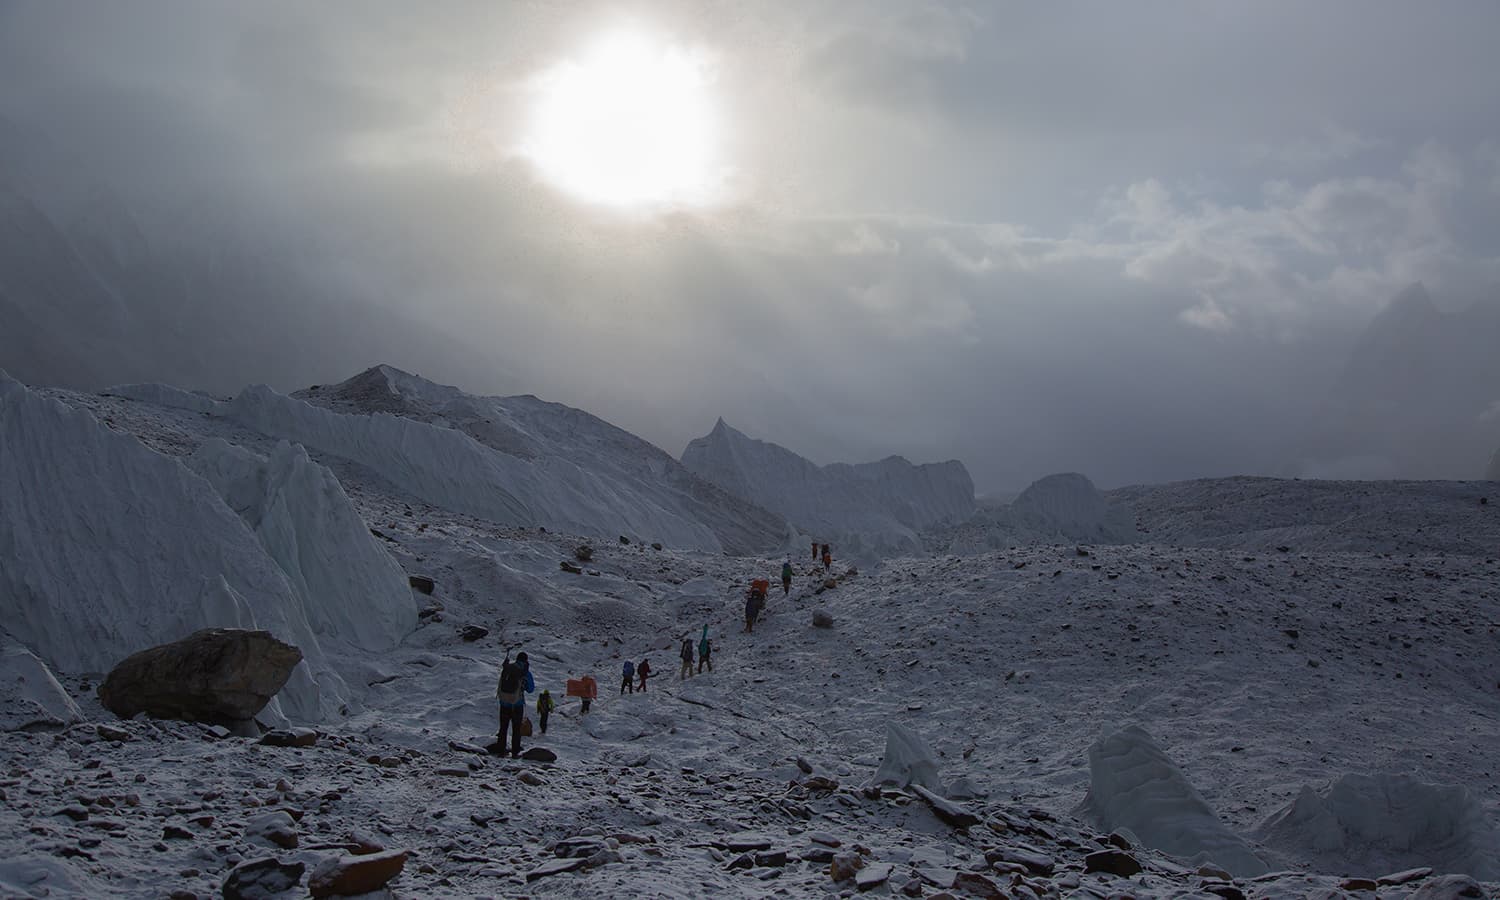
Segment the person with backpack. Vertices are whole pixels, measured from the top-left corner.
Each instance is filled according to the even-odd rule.
[[[543,690],[539,696],[536,705],[536,709],[539,719],[539,727],[542,734],[546,734],[548,718],[550,714],[555,707],[555,703],[550,693],[550,690]]]
[[[640,678],[639,688],[643,693],[646,689],[647,679],[651,671],[649,661],[644,659],[638,665],[636,670]]]
[[[712,670],[711,654],[712,650],[711,643],[707,637],[709,625],[705,624],[698,645],[698,659],[697,672],[701,674],[706,664],[711,674]]]
[[[759,588],[761,582],[757,579],[752,585],[748,593],[745,611],[745,618],[746,622],[745,633],[753,632],[753,626],[758,619],[764,602],[764,591]]]
[[[816,541],[812,541],[812,558],[815,563],[818,559],[819,553],[819,545]]]
[[[622,672],[622,682],[620,692],[621,696],[628,691],[633,694],[634,692],[634,682],[635,668],[633,662],[627,660],[623,663]]]
[[[793,575],[792,567],[789,560],[784,562],[781,572],[781,578],[785,597],[789,592]]]
[[[831,554],[829,544],[822,544],[822,561],[825,567],[825,573],[831,568]]]
[[[525,706],[525,693],[535,691],[533,676],[529,669],[529,658],[525,652],[520,652],[513,662],[508,655],[501,667],[497,693],[499,709],[499,725],[497,741],[495,746],[497,755],[503,755],[506,743],[507,731],[511,731],[510,740],[512,758],[519,757],[521,750],[521,735]]]
[[[684,637],[682,641],[680,653],[682,663],[681,668],[680,680],[685,680],[686,677],[690,677],[693,673],[694,652],[692,642],[689,637]]]

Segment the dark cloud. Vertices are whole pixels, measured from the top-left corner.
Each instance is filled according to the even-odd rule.
[[[630,13],[683,43],[712,49],[727,113],[737,201],[725,208],[636,217],[602,213],[559,195],[511,152],[524,126],[527,80],[624,12],[611,4],[158,4],[0,4],[0,114],[19,143],[54,148],[17,187],[54,196],[71,183],[97,180],[145,224],[157,279],[177,270],[182,304],[248,304],[273,291],[266,315],[202,316],[173,345],[190,360],[160,372],[222,385],[254,365],[202,331],[237,321],[274,345],[278,328],[332,335],[342,317],[361,318],[358,338],[325,355],[284,338],[265,379],[287,388],[343,376],[363,348],[475,390],[526,391],[587,408],[676,451],[720,417],[824,461],[906,454],[916,459],[963,458],[982,490],[1016,487],[1053,470],[1082,469],[1104,484],[1295,467],[1297,441],[1335,381],[1360,328],[1398,290],[1419,279],[1445,304],[1492,297],[1500,276],[1500,106],[1489,39],[1500,13],[1475,4],[1276,3],[1202,6],[1057,3],[1040,7],[860,2],[744,8],[741,4],[649,3]]]

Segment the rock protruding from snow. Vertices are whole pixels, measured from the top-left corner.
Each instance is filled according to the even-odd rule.
[[[1212,863],[1239,877],[1252,877],[1266,873],[1267,867],[1244,840],[1229,830],[1162,750],[1137,726],[1129,726],[1095,742],[1089,749],[1091,783],[1082,808],[1106,832],[1125,828],[1145,845],[1195,863]]]
[[[730,492],[783,515],[821,542],[831,542],[842,558],[922,549],[917,531],[937,525],[961,522],[971,515],[975,507],[973,481],[959,461],[915,465],[896,455],[874,463],[818,465],[781,446],[747,437],[720,419],[710,433],[689,443],[682,456],[682,463],[695,473]]]
[[[297,648],[280,641],[267,632],[232,629],[205,629],[181,640],[135,653],[115,666],[98,690],[101,703],[114,714],[127,719],[142,712],[158,718],[178,719],[230,726],[253,718],[286,683],[303,654]]]
[[[1500,880],[1500,837],[1489,824],[1481,804],[1464,787],[1427,784],[1409,776],[1348,774],[1337,779],[1323,792],[1305,786],[1293,802],[1270,818],[1257,834],[1269,846],[1284,847],[1301,855],[1318,854],[1323,867],[1375,873],[1420,866],[1443,872],[1464,874],[1483,880]]]
[[[901,787],[918,785],[940,796],[944,793],[937,765],[936,754],[922,739],[901,725],[890,722],[887,726],[887,742],[884,758],[870,782],[876,785],[892,784]]]
[[[383,852],[361,855],[347,855],[329,858],[315,868],[309,879],[309,893],[315,898],[364,895],[382,888],[403,870],[408,854],[405,850],[388,850]]]
[[[225,900],[266,900],[278,896],[299,884],[305,869],[305,864],[301,862],[284,863],[272,856],[243,862],[230,871],[222,886],[222,894]]]
[[[61,728],[84,720],[81,712],[45,664],[32,652],[8,639],[0,631],[0,731],[31,730],[41,728]]]

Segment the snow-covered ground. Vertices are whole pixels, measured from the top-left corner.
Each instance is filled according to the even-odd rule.
[[[301,749],[266,746],[183,723],[113,720],[94,697],[99,671],[56,672],[85,721],[60,729],[0,733],[0,896],[162,896],[178,889],[214,897],[235,862],[268,855],[313,864],[360,843],[410,851],[397,896],[825,896],[856,889],[830,879],[828,856],[855,851],[872,892],[982,896],[978,873],[1012,896],[1332,896],[1345,880],[1429,866],[1491,880],[1478,890],[1499,897],[1500,778],[1493,749],[1500,744],[1500,578],[1497,485],[1438,483],[1195,482],[1110,493],[1134,507],[1145,544],[1032,543],[963,557],[896,558],[857,572],[838,562],[830,575],[798,556],[790,596],[774,590],[762,623],[744,634],[742,589],[751,577],[774,578],[782,560],[619,542],[493,521],[426,502],[368,465],[310,445],[307,463],[325,466],[391,560],[437,583],[414,629],[393,649],[367,655],[362,707],[321,725],[318,744]],[[226,416],[117,397],[39,390],[175,459],[232,459],[218,438],[262,459],[267,473],[289,466],[278,439]],[[471,751],[493,739],[496,667],[508,650],[523,650],[560,704],[547,732],[526,742],[558,753],[556,764],[504,760]],[[863,789],[880,768],[892,723],[926,744],[945,792],[982,821],[964,831],[940,821],[914,791]],[[1111,827],[1146,871],[1128,878],[1083,870]],[[715,670],[678,680],[677,646],[708,624]],[[1465,896],[1435,876],[1404,875],[1377,886],[1379,897]],[[1255,877],[1249,858],[1214,860],[1236,877],[1232,884],[1190,857],[1242,845],[1271,874]],[[618,695],[620,663],[648,657],[656,673],[645,692]],[[601,695],[586,718],[562,692],[567,677],[595,676]],[[587,868],[550,875],[560,853],[593,856]],[[595,550],[578,575],[560,568],[586,540]],[[262,819],[278,809],[289,813],[291,840]],[[259,507],[230,500],[251,535]],[[459,635],[466,624],[490,630],[472,643]],[[813,611],[830,614],[833,628],[812,627]]]

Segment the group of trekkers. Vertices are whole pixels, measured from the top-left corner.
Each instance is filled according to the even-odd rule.
[[[523,651],[512,660],[508,653],[502,665],[496,694],[499,708],[499,725],[496,742],[491,751],[502,756],[509,736],[511,758],[519,757],[521,750],[521,737],[531,735],[531,722],[525,716],[526,694],[535,692],[535,681],[530,669],[528,655]],[[709,626],[705,624],[696,646],[696,658],[692,640],[684,636],[681,649],[682,666],[680,679],[692,676],[695,660],[697,673],[701,674],[705,667],[712,674],[712,643],[708,636]],[[628,660],[623,663],[620,695],[646,690],[648,679],[652,672],[649,659],[643,659],[638,664]],[[581,698],[581,714],[589,713],[592,701],[597,698],[597,682],[590,675],[579,679],[567,679],[567,695]],[[544,689],[538,697],[535,706],[540,733],[546,734],[550,714],[556,709],[556,703],[549,690]]]
[[[513,661],[508,654],[501,667],[497,693],[499,709],[499,727],[494,752],[502,756],[509,736],[512,758],[520,756],[522,733],[530,734],[530,720],[525,717],[526,694],[536,691],[526,652],[520,652]],[[680,681],[713,668],[712,657],[713,647],[708,635],[709,626],[705,623],[696,647],[690,637],[684,636],[680,648]],[[769,579],[756,578],[751,581],[745,608],[745,632],[751,632],[764,609],[770,587]],[[622,663],[621,695],[645,690],[652,671],[649,659],[642,659],[638,664],[628,659]],[[591,676],[580,679],[568,679],[566,695],[581,697],[581,714],[588,714],[593,700],[597,698],[597,684]],[[540,732],[546,734],[549,715],[557,708],[549,690],[543,690],[535,702]],[[813,562],[822,561],[826,572],[831,568],[831,545],[812,542]],[[784,596],[789,595],[794,572],[789,558],[782,564],[781,579]]]
[[[770,580],[757,578],[752,580],[746,595],[745,618],[745,632],[752,632],[755,625],[764,610],[770,586]],[[821,558],[826,572],[830,569],[832,560],[830,545],[812,542],[813,558],[815,563]],[[781,580],[784,596],[789,594],[794,573],[790,559],[784,561],[781,570]]]

